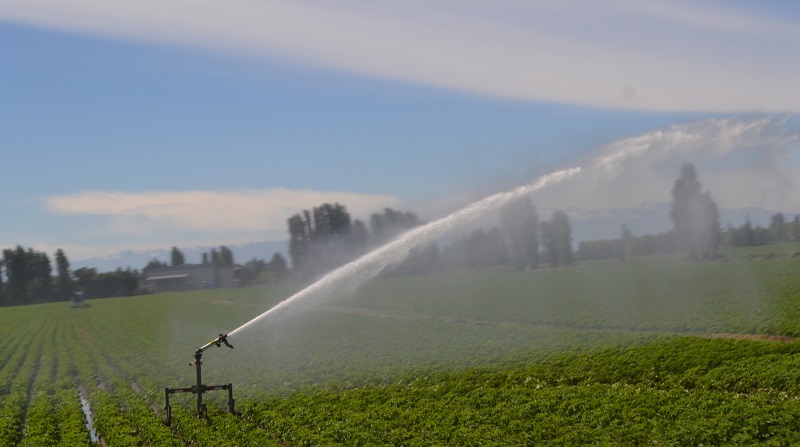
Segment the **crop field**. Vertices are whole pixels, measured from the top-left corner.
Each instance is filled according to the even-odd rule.
[[[237,415],[227,414],[226,392],[208,393],[209,419],[193,417],[194,396],[188,393],[171,396],[173,425],[165,425],[164,388],[191,386],[194,382],[193,353],[199,346],[249,320],[293,293],[289,287],[203,291],[90,301],[88,309],[70,309],[68,303],[0,308],[0,446],[173,446],[454,445],[797,445],[800,441],[800,344],[791,338],[800,335],[800,261],[790,256],[762,256],[699,264],[661,261],[597,264],[532,271],[482,271],[375,280],[354,292],[282,313],[228,338],[235,349],[211,347],[203,356],[204,384],[234,384]]]

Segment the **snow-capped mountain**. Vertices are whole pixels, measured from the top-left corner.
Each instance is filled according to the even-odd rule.
[[[126,250],[106,256],[74,261],[70,262],[70,267],[73,271],[83,267],[95,268],[99,272],[115,271],[117,268],[141,270],[149,261],[155,258],[163,262],[170,263],[171,247],[165,249],[140,251]],[[269,261],[275,253],[280,253],[289,263],[288,250],[288,241],[265,241],[261,242],[252,242],[240,245],[226,245],[233,253],[235,262],[243,264],[254,258]],[[208,253],[215,248],[219,251],[218,246],[187,248],[179,247],[185,258],[186,263],[201,263],[203,253]]]

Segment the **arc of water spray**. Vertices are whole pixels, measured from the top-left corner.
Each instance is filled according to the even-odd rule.
[[[276,313],[325,290],[336,288],[354,287],[377,275],[386,267],[402,261],[409,255],[412,248],[432,242],[457,226],[473,221],[489,211],[498,209],[512,200],[569,178],[579,173],[581,168],[578,167],[559,171],[540,177],[533,183],[519,187],[513,190],[492,195],[471,204],[464,208],[445,217],[408,231],[395,239],[327,274],[317,281],[227,334],[233,335]]]
[[[367,254],[327,274],[319,280],[229,333],[234,334],[299,302],[304,301],[328,289],[352,287],[373,277],[386,267],[403,260],[409,255],[412,248],[432,242],[457,226],[475,220],[486,212],[500,207],[512,200],[569,178],[581,172],[581,168],[577,167],[552,173],[541,177],[533,183],[487,197],[443,218],[411,230]],[[772,146],[781,147],[799,138],[796,134],[788,134],[784,131],[775,132],[784,122],[774,123],[770,117],[752,120],[726,119],[713,119],[672,126],[669,130],[652,132],[641,136],[621,140],[605,147],[603,151],[583,164],[586,171],[607,170],[620,166],[625,160],[653,153],[660,159],[708,147],[722,153],[727,153],[736,148],[751,147],[768,144]]]

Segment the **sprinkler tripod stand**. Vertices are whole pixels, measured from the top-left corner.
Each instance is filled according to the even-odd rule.
[[[223,344],[228,347],[233,349],[233,346],[227,342],[227,334],[219,334],[219,337],[196,350],[194,355],[195,361],[189,364],[196,367],[197,384],[190,387],[178,388],[165,388],[166,411],[167,425],[171,425],[171,407],[169,401],[170,394],[181,392],[189,392],[197,394],[197,410],[196,417],[207,418],[207,407],[202,401],[203,392],[217,390],[228,390],[228,404],[230,413],[235,413],[234,408],[233,389],[232,384],[207,386],[202,384],[201,375],[202,355],[205,350],[213,346],[221,347]]]

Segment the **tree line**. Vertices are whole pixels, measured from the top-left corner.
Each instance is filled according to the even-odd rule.
[[[4,249],[0,261],[0,306],[7,306],[71,301],[77,292],[81,292],[83,299],[129,296],[147,293],[147,289],[143,287],[143,281],[150,270],[164,267],[185,265],[185,255],[176,247],[172,247],[170,263],[166,263],[154,258],[143,268],[141,274],[137,269],[120,268],[110,272],[98,272],[96,268],[87,267],[71,270],[69,260],[62,249],[57,250],[54,257],[55,272],[48,253],[18,246],[12,249]],[[207,264],[211,263],[240,267],[241,278],[245,284],[278,282],[287,278],[289,269],[285,259],[280,253],[275,253],[269,262],[254,258],[241,266],[235,265],[232,250],[224,245],[202,255],[202,263]]]
[[[285,259],[280,253],[274,253],[270,261],[254,258],[246,262],[242,265],[235,263],[233,251],[228,247],[224,245],[201,254],[201,265],[210,265],[229,266],[237,269],[237,277],[242,285],[263,284],[281,282],[287,279],[289,269]],[[143,273],[145,277],[151,270],[186,265],[185,255],[177,246],[173,246],[170,251],[170,263],[163,262],[156,258],[151,259],[143,269]]]
[[[584,241],[580,242],[578,249],[578,256],[583,259],[593,259],[618,257],[623,260],[630,256],[683,252],[693,261],[711,260],[719,257],[719,247],[741,247],[765,245],[779,243],[800,242],[800,216],[796,215],[792,221],[787,221],[782,212],[772,214],[769,227],[753,226],[749,218],[739,228],[730,224],[721,229],[718,208],[708,191],[703,191],[694,167],[691,163],[684,163],[681,169],[681,175],[672,190],[673,201],[671,205],[670,216],[673,222],[673,229],[662,234],[634,237],[623,224],[620,239]]]
[[[99,273],[93,268],[81,268],[72,272],[66,255],[62,249],[58,249],[55,254],[56,272],[52,271],[51,261],[46,253],[30,248],[26,249],[21,246],[3,250],[3,255],[0,261],[0,306],[46,303],[72,300],[75,292],[79,290],[84,293],[84,298],[126,296],[138,293],[140,280],[138,272],[130,269],[125,270],[119,269],[113,272]]]
[[[383,274],[387,276],[406,275],[457,269],[473,270],[500,267],[534,270],[544,264],[553,267],[572,265],[576,258],[585,259],[617,257],[623,261],[632,256],[683,251],[691,261],[715,260],[721,245],[748,246],[782,242],[800,242],[800,215],[788,223],[781,212],[773,215],[769,228],[753,227],[749,220],[738,229],[729,225],[723,231],[719,222],[719,211],[709,192],[703,191],[693,164],[684,163],[672,190],[673,199],[670,210],[673,229],[663,234],[635,236],[622,224],[619,239],[579,242],[577,253],[573,253],[571,227],[568,215],[558,210],[541,222],[536,208],[527,196],[508,203],[500,213],[499,224],[488,229],[479,228],[448,241],[415,248],[404,262],[386,269]],[[288,280],[306,283],[405,232],[424,223],[415,214],[386,208],[381,212],[370,215],[368,223],[352,218],[344,204],[325,204],[293,214],[287,221],[291,267],[280,253],[275,253],[269,262],[255,258],[242,265],[235,264],[232,251],[224,245],[202,254],[202,263],[238,266],[246,283],[269,283]],[[69,300],[78,289],[88,298],[126,296],[142,293],[142,276],[154,268],[185,265],[185,257],[178,247],[172,247],[169,264],[153,259],[139,272],[130,268],[100,274],[93,267],[71,271],[65,253],[59,248],[55,255],[55,273],[46,253],[19,246],[13,249],[5,249],[0,264],[0,305],[4,306]]]
[[[739,228],[721,229],[718,206],[709,192],[703,189],[694,166],[687,162],[680,167],[680,175],[673,185],[670,212],[673,228],[663,234],[635,236],[622,224],[619,239],[583,241],[579,243],[577,253],[573,253],[571,227],[568,215],[562,211],[555,211],[549,219],[540,222],[537,210],[529,198],[524,197],[511,202],[502,210],[499,225],[488,229],[478,228],[447,243],[437,243],[415,248],[404,262],[385,271],[384,275],[405,275],[456,269],[472,270],[499,267],[522,269],[537,269],[543,264],[553,267],[573,264],[575,259],[618,258],[623,261],[633,256],[683,252],[690,261],[706,261],[718,258],[721,245],[744,246],[784,242],[800,242],[800,216],[787,223],[781,213],[774,214],[769,228],[753,228],[749,220]],[[388,237],[422,224],[414,214],[387,209],[371,216],[369,226],[351,218],[345,206],[326,204],[294,215],[287,221],[290,237],[290,254],[295,272],[308,279],[343,264],[371,247],[385,242]]]
[[[562,211],[556,211],[549,220],[540,223],[537,211],[529,198],[525,197],[514,201],[504,208],[500,225],[487,230],[480,228],[456,238],[448,244],[437,243],[415,248],[403,264],[386,269],[384,275],[421,274],[427,272],[464,268],[473,270],[498,266],[509,266],[520,269],[537,268],[542,260],[553,266],[572,264],[573,260],[571,228],[568,216]],[[413,213],[386,208],[381,212],[370,215],[368,224],[352,218],[345,205],[325,203],[310,210],[304,210],[287,219],[289,235],[289,252],[292,262],[292,274],[297,280],[308,281],[345,263],[400,234],[424,223]]]

